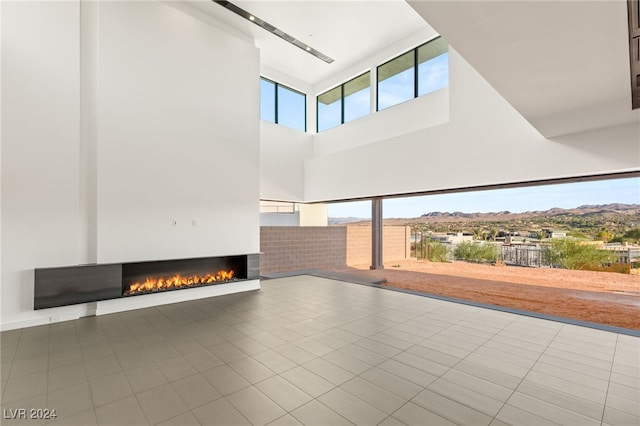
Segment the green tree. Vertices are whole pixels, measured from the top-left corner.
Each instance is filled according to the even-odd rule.
[[[640,227],[636,227],[627,231],[622,235],[617,236],[610,241],[612,242],[616,242],[620,243],[625,242],[637,244],[640,244]]]
[[[575,229],[567,233],[567,235],[575,238],[590,239],[592,239],[592,237],[588,234],[580,230],[575,230]]]
[[[635,243],[640,244],[640,227],[636,227],[624,233],[623,238],[625,238]]]
[[[591,244],[588,244],[568,238],[553,239],[549,244],[544,246],[543,255],[546,261],[553,266],[566,269],[583,270],[593,269],[601,266],[606,263],[611,262],[612,258],[611,253],[600,249]]]
[[[614,238],[614,234],[610,231],[604,228],[600,230],[596,236],[597,239],[602,241],[606,243],[607,242],[608,242]]]

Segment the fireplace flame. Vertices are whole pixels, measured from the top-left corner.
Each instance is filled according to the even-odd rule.
[[[232,270],[226,271],[218,271],[215,275],[211,274],[186,276],[177,275],[167,278],[148,278],[143,282],[136,282],[131,284],[125,293],[128,295],[175,289],[183,287],[196,286],[210,284],[217,282],[221,282],[230,281],[234,279],[235,272]]]

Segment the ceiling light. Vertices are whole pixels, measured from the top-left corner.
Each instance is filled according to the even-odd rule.
[[[236,14],[250,21],[275,35],[320,59],[328,63],[332,63],[334,60],[326,55],[298,40],[274,26],[228,1],[224,1],[212,0],[216,3],[226,8]]]

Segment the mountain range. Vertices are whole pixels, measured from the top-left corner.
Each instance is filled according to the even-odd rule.
[[[582,217],[599,216],[603,217],[612,216],[612,217],[627,216],[634,218],[640,214],[640,204],[608,203],[610,204],[592,205],[582,205],[575,208],[568,209],[560,208],[553,208],[546,210],[527,211],[518,213],[507,211],[480,213],[481,212],[468,213],[456,211],[457,212],[427,212],[418,217],[412,218],[391,218],[385,219],[385,224],[401,224],[423,222],[449,222],[453,221],[466,222],[472,222],[476,221],[489,222],[519,220],[534,218],[550,218],[566,216],[577,216]],[[370,219],[351,217],[344,217],[342,218],[329,218],[329,225],[364,223],[370,222]]]

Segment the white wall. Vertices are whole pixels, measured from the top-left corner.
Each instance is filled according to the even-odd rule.
[[[448,122],[450,109],[449,100],[449,88],[444,88],[437,91],[400,104],[395,106],[357,119],[351,122],[331,128],[314,135],[313,144],[313,150],[314,158],[323,156],[399,136],[419,130],[438,126]]]
[[[297,204],[297,210],[291,213],[260,213],[260,226],[327,226],[328,222],[327,205],[323,203],[317,204]]]
[[[317,204],[299,204],[300,214],[300,226],[328,226],[328,209],[327,205],[323,203]]]
[[[292,201],[302,200],[304,196],[304,160],[311,158],[313,135],[265,121],[260,120],[260,198],[269,200]]]
[[[207,256],[259,252],[259,52],[253,46],[161,2],[94,2],[62,1],[58,2],[2,2],[2,275],[1,328],[7,329],[73,318],[89,311],[86,305],[33,311],[33,268],[72,265],[94,258],[100,262],[110,262]]]
[[[41,315],[33,312],[33,268],[78,263],[79,259],[79,70],[79,4],[75,2],[2,2],[2,216],[2,243],[1,318],[3,328],[12,321],[26,323]]]
[[[300,211],[296,211],[291,213],[260,213],[260,226],[300,226]]]
[[[364,144],[355,143],[345,144],[342,138],[317,138],[313,143],[327,145],[316,149],[320,155],[305,161],[305,198],[307,202],[415,192],[495,184],[638,170],[640,166],[640,147],[636,140],[640,130],[639,125],[628,125],[594,131],[587,134],[576,134],[552,141],[546,140],[483,79],[454,49],[450,49],[449,123],[413,131],[379,140],[375,131],[362,128],[358,138],[372,142]],[[426,110],[418,99],[375,114],[376,118],[395,130],[396,120],[386,120],[383,114],[397,108],[412,109],[411,115],[415,116]],[[425,167],[417,167],[420,161],[424,161]]]
[[[257,252],[260,237],[251,232],[258,226],[259,134],[258,120],[259,56],[255,48],[187,15],[161,4],[146,2],[101,2],[99,13],[99,33],[98,192],[98,262],[111,262]]]
[[[260,198],[268,200],[297,201],[304,199],[304,161],[312,156],[312,143],[315,126],[315,98],[312,87],[285,73],[262,65],[260,75],[306,94],[307,120],[307,126],[308,132],[303,132],[266,121],[260,120]],[[271,226],[272,222],[276,226],[295,226],[291,220],[280,218],[269,219],[269,214],[262,221],[263,226]],[[296,215],[296,226],[298,220]]]

